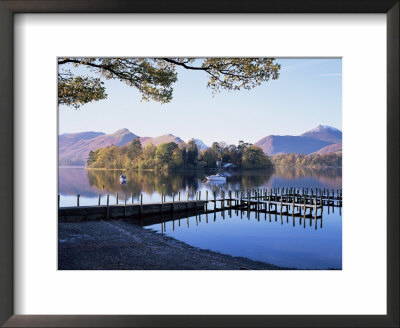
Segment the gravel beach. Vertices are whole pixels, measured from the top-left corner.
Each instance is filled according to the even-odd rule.
[[[72,223],[58,222],[58,270],[65,270],[236,270],[243,269],[258,270],[278,270],[283,268],[262,262],[254,261],[244,258],[227,255],[196,248],[172,238],[141,227],[125,220],[111,220],[109,221],[91,221]]]

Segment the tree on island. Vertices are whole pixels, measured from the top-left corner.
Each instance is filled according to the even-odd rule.
[[[225,90],[249,90],[265,82],[279,78],[280,65],[275,63],[275,58],[150,58],[58,58],[58,103],[76,108],[93,101],[97,101],[107,98],[106,91],[102,79],[115,79],[137,89],[141,94],[144,101],[151,100],[162,103],[167,103],[172,100],[173,92],[173,85],[178,79],[176,68],[181,67],[188,70],[205,72],[208,76],[207,87],[215,93]],[[75,67],[87,67],[92,75],[76,75],[71,69],[71,64]]]
[[[127,145],[117,147],[113,145],[105,148],[100,148],[90,152],[87,162],[89,168],[122,169],[168,170],[187,169],[199,169],[216,168],[216,162],[219,161],[236,165],[240,169],[267,169],[273,166],[268,156],[264,154],[261,148],[241,141],[238,146],[232,145],[223,145],[223,143],[213,143],[214,147],[200,151],[193,139],[186,143],[179,145],[173,142],[166,143],[162,143],[156,146],[150,143],[142,148],[139,138],[134,140]]]

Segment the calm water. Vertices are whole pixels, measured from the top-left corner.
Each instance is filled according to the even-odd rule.
[[[171,236],[194,246],[236,256],[241,256],[282,266],[309,269],[325,269],[329,268],[342,269],[342,218],[338,208],[324,209],[322,224],[319,219],[315,230],[315,223],[306,218],[306,224],[298,218],[293,221],[292,217],[261,213],[258,217],[254,212],[227,211],[209,215],[204,214],[191,217],[146,227]],[[341,169],[297,169],[277,168],[274,172],[262,171],[235,173],[223,184],[212,184],[205,182],[203,178],[213,172],[124,172],[127,176],[127,185],[121,185],[119,181],[120,171],[96,171],[79,168],[59,168],[59,190],[61,206],[76,206],[76,194],[80,194],[80,205],[96,205],[98,194],[102,195],[101,203],[105,205],[105,195],[110,193],[110,202],[115,204],[115,194],[118,193],[121,200],[128,194],[130,203],[132,194],[136,203],[143,192],[143,202],[160,202],[162,193],[166,194],[167,201],[172,199],[172,192],[184,194],[189,191],[190,199],[194,198],[197,191],[201,190],[203,199],[206,190],[219,193],[223,190],[240,190],[286,186],[338,189],[342,187]]]

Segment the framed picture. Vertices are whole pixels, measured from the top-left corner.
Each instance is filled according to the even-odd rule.
[[[2,141],[1,175],[4,186],[1,190],[3,213],[1,221],[1,323],[5,326],[260,326],[398,326],[398,275],[399,101],[398,91],[399,1],[303,2],[291,0],[283,2],[247,2],[187,4],[181,2],[93,1],[85,4],[66,1],[0,1],[2,75],[1,80]]]

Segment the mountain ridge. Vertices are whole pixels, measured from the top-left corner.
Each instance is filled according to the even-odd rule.
[[[319,126],[298,136],[286,135],[282,136],[278,135],[269,135],[257,141],[254,145],[259,146],[268,155],[291,153],[305,154],[318,153],[337,152],[341,151],[342,132],[334,127],[323,125]],[[113,145],[118,146],[122,146],[127,144],[140,136],[133,133],[128,128],[122,128],[110,134],[106,134],[102,132],[89,131],[76,133],[65,133],[59,135],[59,165],[64,166],[75,165],[86,166],[86,162],[89,152],[99,148],[103,148]],[[170,133],[155,137],[140,137],[140,140],[143,147],[150,143],[157,147],[160,143],[174,142],[179,145],[185,144],[185,142],[179,137]],[[197,146],[201,150],[210,148],[201,139],[193,138]]]

